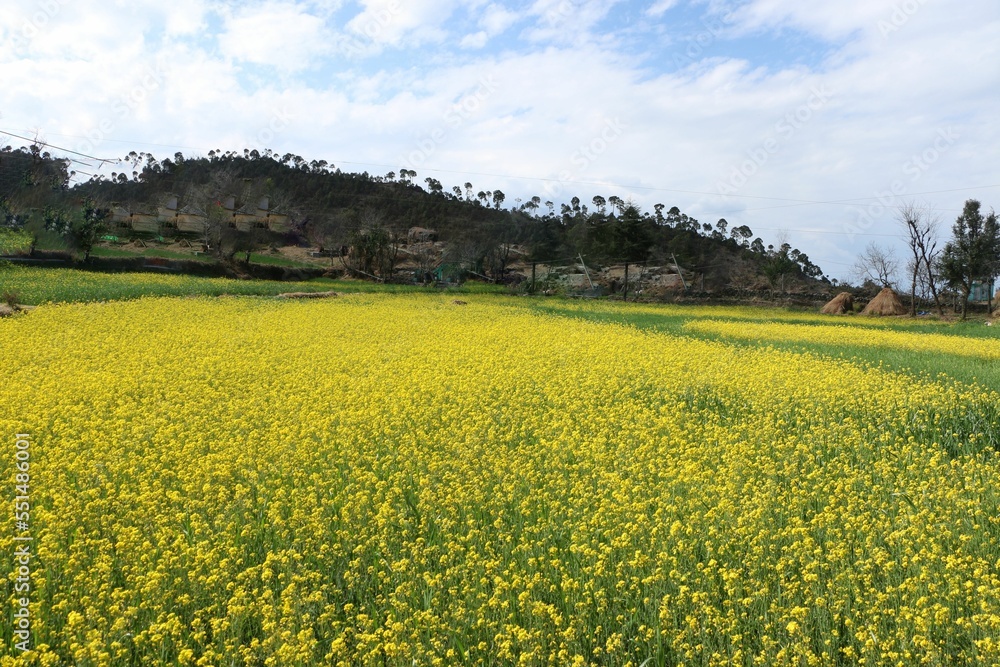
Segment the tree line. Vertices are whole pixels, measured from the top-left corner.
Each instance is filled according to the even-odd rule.
[[[942,246],[940,236],[941,219],[928,208],[922,208],[911,202],[901,205],[896,212],[896,219],[907,247],[908,254],[904,268],[910,300],[911,316],[917,315],[917,302],[923,298],[933,303],[939,315],[944,316],[943,291],[951,291],[960,303],[961,318],[966,320],[970,301],[978,285],[985,292],[988,312],[993,312],[993,292],[996,279],[1000,273],[1000,228],[995,211],[985,212],[980,201],[969,198],[952,226],[950,237]],[[855,262],[855,275],[864,281],[884,287],[894,287],[899,269],[899,262],[892,250],[870,243]]]
[[[475,188],[470,181],[449,187],[431,176],[420,180],[416,172],[405,168],[382,175],[345,172],[325,161],[307,161],[298,155],[249,150],[243,152],[212,150],[204,157],[185,157],[181,152],[163,160],[144,152],[133,152],[124,158],[127,170],[107,177],[97,176],[71,187],[71,164],[34,148],[0,150],[0,205],[6,226],[27,229],[38,235],[61,236],[87,255],[113,207],[133,212],[175,197],[180,209],[193,211],[208,220],[201,242],[221,260],[248,259],[252,250],[267,244],[316,244],[329,254],[345,257],[357,274],[382,279],[391,277],[410,228],[428,228],[445,247],[444,257],[427,252],[426,269],[449,265],[502,282],[517,251],[527,251],[521,260],[562,265],[579,259],[593,265],[627,263],[676,263],[700,273],[709,288],[727,286],[741,280],[783,290],[795,282],[825,280],[822,270],[804,253],[786,243],[767,244],[746,225],[731,225],[723,218],[710,225],[659,203],[650,212],[618,196],[595,195],[586,202],[577,196],[562,204],[536,196],[510,201],[500,189]],[[256,231],[238,232],[222,223],[219,208],[226,197],[234,198],[237,209],[264,195],[293,221],[292,229],[281,235]]]

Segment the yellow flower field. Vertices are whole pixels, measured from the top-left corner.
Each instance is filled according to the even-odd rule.
[[[10,618],[0,628],[2,664],[161,665],[883,665],[1000,664],[1000,462],[995,441],[997,393],[952,381],[924,379],[810,354],[743,346],[540,314],[512,299],[472,295],[464,307],[438,295],[354,295],[326,301],[286,302],[262,298],[147,298],[124,302],[45,306],[25,316],[0,321],[0,436],[8,443],[0,467],[14,497],[16,434],[31,434],[31,652],[15,652]],[[14,512],[0,514],[8,610],[17,607]]]
[[[848,325],[808,325],[785,323],[754,323],[741,321],[708,319],[696,319],[685,323],[684,328],[689,331],[712,334],[729,338],[748,340],[781,341],[862,346],[876,348],[949,354],[974,357],[992,361],[1000,360],[1000,339],[974,339],[952,335],[906,332]]]

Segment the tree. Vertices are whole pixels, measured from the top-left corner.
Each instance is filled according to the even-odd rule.
[[[624,201],[618,196],[613,195],[608,198],[607,202],[620,214],[623,212],[626,205]]]
[[[443,184],[437,179],[429,177],[424,179],[424,180],[428,187],[428,191],[433,194],[442,195],[443,197],[444,189]]]
[[[889,288],[893,286],[898,268],[898,262],[892,250],[880,246],[872,241],[864,250],[855,262],[854,269],[855,276],[862,282],[869,281],[878,285],[883,288]]]
[[[499,209],[501,205],[505,199],[505,195],[502,191],[498,189],[492,193],[492,198],[494,205],[494,209]]]
[[[917,268],[913,259],[909,258],[906,264],[906,274],[911,277],[915,274],[917,277],[917,282],[915,292],[918,300],[932,300],[931,292],[927,277],[928,273],[921,268]]]
[[[204,175],[205,182],[189,185],[182,199],[191,209],[204,215],[204,224],[200,235],[205,249],[220,260],[232,263],[240,253],[245,263],[249,263],[253,252],[259,249],[273,239],[267,218],[259,215],[259,210],[280,211],[298,219],[298,212],[293,213],[292,200],[286,193],[276,187],[274,181],[269,177],[248,178],[239,176],[237,170],[230,166],[222,168],[213,168]],[[235,215],[240,213],[251,213],[255,218],[252,224],[236,222]]]
[[[728,226],[728,222],[724,218],[720,218],[716,224],[715,231],[712,232],[712,237],[716,239],[721,241],[726,239],[726,235]]]
[[[925,284],[935,303],[939,316],[944,317],[943,309],[938,292],[935,276],[935,264],[939,253],[937,234],[938,219],[928,214],[911,202],[900,205],[895,218],[905,230],[906,240],[912,256],[906,268],[911,281],[911,316],[916,316],[916,300],[918,284]]]
[[[43,210],[43,219],[44,229],[49,232],[53,232],[59,235],[64,236],[69,235],[72,229],[72,216],[66,211],[58,207],[48,206]]]
[[[750,227],[746,225],[735,227],[730,231],[731,238],[739,244],[743,248],[750,248],[750,240],[753,235],[753,233]]]
[[[81,219],[71,228],[70,235],[76,247],[84,252],[84,262],[88,260],[93,247],[99,238],[104,234],[106,227],[105,223],[110,214],[109,209],[100,206],[92,199],[88,198],[84,200]]]
[[[359,228],[350,235],[350,254],[343,260],[348,269],[366,276],[379,279],[383,282],[391,279],[394,273],[400,246],[402,242],[400,236],[385,225],[385,217],[382,211],[368,208],[362,211],[358,217]]]
[[[992,285],[1000,267],[997,256],[1000,251],[1000,230],[995,212],[991,211],[989,215],[984,215],[979,200],[967,200],[953,227],[953,238],[945,245],[940,261],[941,275],[949,285],[958,289],[962,297],[961,318],[966,319],[968,302],[975,282],[980,281]]]
[[[306,223],[306,232],[309,239],[320,248],[320,252],[329,255],[332,267],[335,258],[340,256],[349,239],[349,225],[344,214],[320,214]]]
[[[762,265],[762,270],[773,288],[780,287],[783,294],[785,290],[785,283],[787,275],[794,274],[800,266],[790,257],[791,246],[784,241],[776,251],[771,245],[766,252],[766,258]]]
[[[516,236],[516,232],[511,225],[505,225],[494,232],[494,241],[485,255],[483,262],[483,268],[495,283],[501,283],[505,281],[508,266],[511,260],[511,255],[515,245],[512,240]]]
[[[628,287],[628,269],[630,263],[644,261],[648,258],[652,241],[652,236],[646,221],[637,206],[629,202],[621,204],[621,214],[614,221],[611,228],[610,251],[614,259],[625,261],[624,297],[627,301]]]
[[[544,262],[548,263],[559,257],[562,244],[561,229],[558,221],[551,218],[543,218],[538,220],[530,226],[529,249],[529,259],[533,262]]]
[[[541,203],[540,197],[536,195],[530,198],[524,205],[525,209],[526,209],[533,215],[536,213]]]
[[[600,215],[604,216],[607,202],[603,196],[597,195],[593,197],[592,201],[594,205],[597,209]]]

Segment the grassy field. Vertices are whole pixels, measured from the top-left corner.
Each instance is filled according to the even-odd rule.
[[[964,345],[968,339],[1000,340],[1000,326],[986,326],[984,321],[948,322],[930,318],[873,318],[857,316],[827,316],[816,313],[768,308],[622,304],[613,302],[570,302],[555,300],[538,300],[533,307],[542,314],[594,322],[617,323],[663,333],[712,340],[724,339],[731,344],[745,346],[763,345],[790,351],[806,351],[825,356],[845,359],[921,376],[935,377],[941,373],[950,378],[984,385],[1000,392],[1000,365],[993,361],[996,348]]]
[[[173,251],[160,248],[147,248],[139,252],[111,247],[95,247],[91,254],[95,256],[123,258],[138,257],[151,257],[191,261],[202,261],[208,263],[215,261],[214,258],[208,258],[204,256],[197,256],[190,253]],[[250,259],[252,264],[259,264],[299,268],[317,268],[317,264],[297,261],[279,255],[271,254],[252,253]]]
[[[476,293],[461,297],[425,291],[346,294],[334,300],[289,302],[256,297],[217,299],[231,284],[143,274],[131,278],[45,271],[47,284],[33,272],[2,274],[39,301],[68,301],[0,321],[1,429],[10,445],[0,467],[14,494],[16,433],[30,433],[30,511],[26,532],[11,513],[0,517],[7,553],[0,572],[16,582],[13,536],[31,535],[30,604],[33,652],[15,659],[11,622],[0,625],[5,664],[156,665],[826,665],[997,664],[1000,660],[1000,448],[997,435],[1000,344],[992,327],[897,320],[841,319],[784,311],[575,302]],[[19,604],[12,582],[7,593],[9,610]],[[142,292],[208,297],[141,297]],[[270,295],[273,285],[257,283],[255,294]]]
[[[11,254],[16,254],[25,251],[31,247],[32,239],[30,234],[20,231],[0,228],[0,255]]]
[[[136,273],[105,273],[82,271],[71,269],[26,267],[0,263],[0,292],[16,294],[20,303],[28,305],[132,299],[148,296],[218,296],[222,295],[271,296],[288,292],[329,291],[391,293],[420,292],[428,289],[401,285],[384,285],[363,281],[318,279],[306,282],[259,281],[200,277],[178,274]],[[501,289],[494,286],[471,283],[466,285],[447,288],[448,293],[499,293]]]
[[[160,248],[147,248],[139,252],[111,247],[96,247],[91,252],[91,256],[102,257],[123,258],[148,257],[169,259],[191,261],[204,261],[204,258],[187,253],[172,251]]]
[[[95,257],[118,258],[129,258],[146,257],[212,263],[218,260],[211,257],[157,247],[151,247],[138,249],[133,247],[124,248],[106,245],[98,245],[93,248],[90,254]],[[16,232],[0,230],[0,254],[16,255],[27,251],[31,246],[31,235],[25,232]],[[251,263],[286,267],[315,269],[319,264],[294,260],[277,254],[261,253],[251,253]],[[63,239],[54,239],[44,234],[38,248],[44,250],[53,250],[66,251],[70,249]]]

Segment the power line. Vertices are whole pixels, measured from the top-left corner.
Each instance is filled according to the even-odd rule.
[[[200,151],[205,149],[200,147],[172,145],[128,140],[122,140],[105,138],[101,141],[108,142],[139,146],[150,146],[164,148]],[[90,139],[86,136],[76,135],[48,132],[47,135],[67,138],[86,139]]]
[[[767,231],[786,231],[807,234],[822,234],[835,235],[858,236],[870,236],[892,238],[900,238],[901,234],[886,234],[855,232],[843,232],[828,230],[818,230],[791,228],[777,228],[757,227],[756,229]]]
[[[422,168],[427,171],[438,173],[446,173],[485,176],[508,179],[561,183],[559,184],[597,186],[622,190],[641,190],[709,196],[742,198],[789,202],[794,202],[788,206],[839,204],[855,203],[878,200],[878,196],[851,199],[823,201],[750,195],[730,194],[714,192],[661,188],[649,186],[629,185],[588,181],[565,181],[560,179],[499,174],[484,172],[469,172],[427,168]],[[906,196],[917,196],[993,188],[1000,187],[1000,184],[913,193],[907,193]],[[355,162],[335,159],[335,164],[346,164],[364,166],[377,166],[395,169],[391,165],[363,162]],[[766,207],[761,209],[747,209],[732,212],[737,213],[749,210],[768,210]],[[781,208],[785,206],[779,206],[771,208]]]
[[[840,262],[818,258],[817,261],[826,264],[835,264],[841,266],[853,267],[855,265],[842,262]]]
[[[75,151],[53,145],[35,138],[33,139],[16,134],[6,130],[0,130],[3,133],[16,138],[31,142],[35,145],[42,146],[79,156],[105,163],[111,164],[121,162],[118,160],[114,160],[99,158]]]
[[[764,211],[814,205],[831,205],[854,206],[864,205],[864,200],[857,199],[858,200],[825,201],[808,202],[762,207],[739,209],[735,209],[728,211],[720,211],[720,215],[745,213],[749,212]],[[949,208],[947,209],[932,207],[918,207],[924,211],[935,211],[954,212],[958,209]],[[948,191],[943,191],[937,192],[954,192],[966,190],[977,190],[986,188],[962,188]],[[915,193],[915,195],[933,194],[935,193]],[[877,199],[875,196],[869,199]],[[984,186],[987,187],[997,187],[995,186]]]

